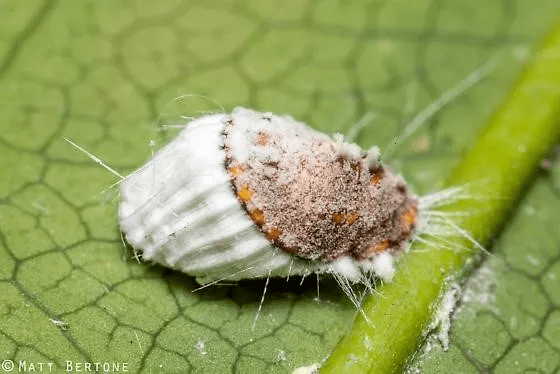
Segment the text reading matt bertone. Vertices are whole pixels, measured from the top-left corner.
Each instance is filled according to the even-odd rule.
[[[50,372],[55,373],[63,372],[72,373],[125,373],[130,372],[129,365],[127,362],[89,362],[65,361],[63,365],[58,365],[53,362],[36,362],[25,360],[15,360],[5,359],[0,364],[1,373],[46,373]]]

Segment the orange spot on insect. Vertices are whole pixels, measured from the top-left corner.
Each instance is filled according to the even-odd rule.
[[[268,239],[272,241],[278,239],[282,233],[278,228],[273,228],[265,233],[265,234],[267,238]]]
[[[418,210],[416,206],[411,206],[402,214],[401,218],[406,232],[411,232],[412,228],[416,221]]]
[[[340,224],[344,223],[345,219],[345,215],[342,213],[333,213],[331,217],[332,222],[336,224]]]
[[[376,253],[377,253],[381,252],[385,250],[389,247],[389,243],[387,240],[383,240],[369,247],[366,252],[368,256],[370,256]]]
[[[250,199],[254,193],[251,189],[249,189],[248,185],[243,185],[238,191],[237,193],[238,197],[242,202],[246,202],[250,200]]]
[[[268,144],[270,137],[271,136],[267,133],[262,131],[257,134],[257,135],[255,143],[258,145],[264,146]]]
[[[371,183],[375,185],[379,184],[383,177],[383,174],[382,169],[376,169],[372,175],[371,179]]]
[[[261,226],[264,225],[265,221],[265,217],[263,211],[257,208],[250,212],[250,217],[256,224]]]
[[[228,171],[230,175],[235,177],[243,171],[243,167],[239,165],[238,166],[234,166],[229,168]]]
[[[359,215],[357,213],[353,212],[349,213],[351,214],[346,215],[346,222],[351,225],[352,224],[359,218]]]
[[[347,214],[336,212],[331,215],[331,219],[334,224],[343,224],[345,223],[349,224],[353,224],[359,217],[358,213],[356,212],[352,212],[348,214]],[[318,217],[322,219],[325,216],[320,214]]]

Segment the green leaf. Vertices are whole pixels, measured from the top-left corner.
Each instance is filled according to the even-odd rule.
[[[550,173],[541,173],[523,200],[513,220],[508,226],[494,247],[493,256],[485,260],[465,284],[465,293],[459,309],[454,316],[455,321],[450,336],[450,347],[446,353],[440,346],[431,344],[432,350],[417,357],[412,367],[422,372],[437,373],[446,373],[452,370],[464,373],[491,371],[498,373],[525,372],[555,373],[560,363],[558,327],[559,319],[557,308],[560,298],[558,283],[560,278],[560,267],[558,261],[560,233],[554,229],[557,225],[555,221],[560,204],[558,189],[551,181]],[[558,162],[551,173],[557,173],[560,168]]]
[[[117,191],[109,188],[118,179],[62,140],[69,137],[124,175],[142,165],[151,154],[150,140],[159,146],[173,136],[174,131],[161,126],[209,110],[231,109],[238,105],[292,115],[324,131],[345,132],[368,112],[376,113],[376,119],[359,135],[364,149],[374,144],[387,145],[416,113],[489,59],[495,59],[498,66],[489,77],[447,106],[388,156],[418,194],[436,190],[472,143],[484,120],[502,98],[540,35],[550,26],[560,7],[555,0],[491,4],[487,1],[454,2],[288,1],[87,1],[36,1],[6,0],[0,6],[0,296],[0,359],[26,365],[52,362],[54,372],[64,372],[69,360],[75,370],[87,362],[126,366],[129,372],[292,372],[295,368],[323,362],[350,327],[356,311],[332,279],[321,280],[318,303],[315,279],[271,281],[256,327],[251,329],[264,287],[264,280],[212,287],[193,292],[198,286],[190,276],[136,261],[122,243],[116,219]],[[547,308],[519,295],[499,302],[506,316],[531,318],[542,327],[533,339],[534,328],[503,326],[512,337],[482,359],[507,369],[522,359],[525,347],[557,355],[559,347],[553,344],[558,319],[551,306],[558,304],[556,266],[539,265],[532,268],[511,252],[505,262],[531,275],[510,281],[532,291],[537,280]],[[458,358],[477,343],[480,331],[468,326],[451,350]],[[535,214],[553,219],[550,200]],[[555,196],[551,189],[534,187],[530,194]],[[536,259],[558,258],[536,248]],[[517,224],[530,234],[532,226],[522,221]],[[558,248],[559,238],[552,236],[548,239]],[[443,368],[434,359],[425,364]]]

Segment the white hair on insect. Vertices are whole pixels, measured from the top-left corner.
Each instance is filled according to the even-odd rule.
[[[419,215],[418,228],[412,240],[429,242],[421,237],[432,237],[437,239],[437,242],[430,242],[434,247],[439,248],[437,247],[460,250],[460,251],[469,249],[452,238],[464,238],[474,246],[486,254],[491,255],[488,251],[465,230],[461,226],[461,220],[477,213],[476,211],[460,211],[438,210],[455,202],[463,200],[486,199],[489,197],[476,197],[469,193],[469,185],[453,187],[419,197],[419,208],[422,213]]]

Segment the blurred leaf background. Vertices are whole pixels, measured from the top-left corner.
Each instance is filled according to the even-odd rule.
[[[0,361],[51,362],[62,372],[67,361],[126,363],[132,372],[290,373],[298,367],[322,362],[348,329],[356,311],[332,279],[321,280],[318,301],[316,279],[273,280],[255,329],[251,330],[265,281],[250,281],[214,286],[192,293],[197,286],[192,277],[136,261],[122,243],[116,219],[118,190],[109,187],[118,180],[63,140],[67,136],[125,175],[140,166],[178,130],[167,125],[184,123],[185,118],[240,105],[294,116],[325,132],[345,132],[368,113],[377,115],[360,134],[359,143],[365,148],[378,143],[383,150],[417,113],[489,59],[495,60],[497,67],[488,77],[425,123],[423,127],[385,156],[419,194],[435,191],[475,138],[485,119],[503,98],[540,37],[560,17],[558,1],[370,1],[314,0],[302,1],[213,0],[201,1],[41,1],[3,0],[0,9]],[[556,164],[541,173],[488,258],[472,276],[451,332],[448,352],[432,341],[430,353],[418,354],[409,370],[429,373],[468,372],[557,372],[560,367],[560,233],[555,217],[560,208],[560,168]]]

